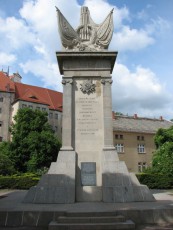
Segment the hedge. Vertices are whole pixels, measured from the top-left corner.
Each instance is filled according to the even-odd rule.
[[[20,175],[4,176],[0,175],[0,189],[28,189],[33,186],[35,186],[38,182],[40,178],[36,175],[32,174],[24,174]]]
[[[140,174],[136,174],[137,177],[141,184],[145,184],[146,185],[151,189],[169,189],[173,187],[173,178],[171,178],[165,175],[161,174],[152,174],[146,173],[142,173]]]
[[[38,175],[33,174],[29,173],[30,174],[25,174],[8,176],[4,176],[0,175],[0,189],[28,189],[33,186],[35,186],[38,182],[40,178]],[[156,174],[143,173],[139,174],[136,174],[137,177],[141,184],[145,184],[146,185],[151,189],[168,189],[173,188],[173,179],[166,176],[167,175],[160,174]]]

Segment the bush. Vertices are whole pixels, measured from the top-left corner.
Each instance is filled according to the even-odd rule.
[[[0,175],[0,189],[28,189],[33,186],[35,186],[38,182],[40,178],[35,174],[24,174],[20,175],[6,176]]]
[[[8,142],[1,142],[0,145],[0,175],[11,175],[17,172],[16,171],[14,168],[14,164],[10,157],[8,155],[10,143]]]
[[[151,189],[169,189],[173,187],[173,179],[167,176],[168,175],[158,174],[142,173],[136,175],[141,184],[145,184],[146,185]]]

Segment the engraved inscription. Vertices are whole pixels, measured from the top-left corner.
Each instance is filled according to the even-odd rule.
[[[96,162],[82,162],[81,165],[81,182],[82,186],[96,186]]]
[[[79,100],[75,102],[80,110],[78,110],[77,119],[77,132],[81,134],[79,135],[95,135],[95,134],[99,129],[98,114],[97,109],[99,105],[99,103],[96,99],[95,97],[89,97],[85,96],[87,97],[82,97],[78,99]]]

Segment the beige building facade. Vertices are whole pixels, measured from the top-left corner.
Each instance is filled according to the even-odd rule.
[[[161,117],[158,119],[143,118],[136,115],[132,116],[114,116],[113,123],[113,135],[114,145],[118,153],[120,160],[125,162],[129,171],[132,172],[142,172],[146,168],[151,165],[153,154],[156,148],[154,141],[154,137],[156,133],[159,128],[170,128],[173,124],[172,122],[165,120]]]

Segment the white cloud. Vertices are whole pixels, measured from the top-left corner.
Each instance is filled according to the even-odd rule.
[[[29,27],[27,27],[27,26],[23,20],[16,19],[15,17],[9,17],[5,19],[0,18],[0,35],[2,39],[1,42],[0,46],[1,50],[17,50],[27,45],[28,44],[32,44],[35,42],[36,42],[34,34],[31,32]]]
[[[173,95],[170,94],[166,91],[165,86],[160,83],[154,73],[150,69],[146,69],[142,67],[137,66],[134,72],[132,72],[125,66],[121,64],[117,63],[115,66],[113,76],[114,80],[113,87],[113,110],[118,111],[126,113],[139,113],[144,116],[159,116],[167,113],[171,103],[172,104]],[[170,109],[170,111],[173,115],[173,109]]]
[[[111,45],[111,49],[112,47],[116,50],[123,51],[129,51],[127,50],[135,51],[146,48],[148,46],[153,44],[154,43],[154,39],[150,36],[149,36],[145,30],[130,29],[128,26],[123,26],[122,30],[116,33],[114,33]]]
[[[147,30],[148,34],[159,35],[165,35],[165,32],[169,31],[171,28],[171,26],[169,22],[161,17],[157,17],[157,19],[151,19],[151,23],[146,25],[146,32]]]
[[[110,11],[114,8],[114,12],[113,16],[114,18],[114,22],[115,28],[120,27],[122,24],[123,20],[129,20],[129,13],[128,9],[124,6],[124,7],[119,9],[114,5],[109,4],[107,1],[103,0],[85,0],[84,5],[88,6],[89,10],[90,10],[91,16],[95,23],[101,23],[107,16]]]
[[[0,54],[0,63],[1,67],[3,65],[9,65],[13,63],[17,60],[16,56],[13,54],[9,54],[2,52]]]
[[[39,59],[37,60],[29,60],[25,63],[20,63],[20,67],[22,68],[24,73],[31,73],[37,77],[41,78],[41,79],[44,83],[44,87],[48,87],[52,86],[58,91],[62,91],[61,79],[59,75],[58,77],[58,65],[54,63],[47,63],[43,60],[39,60]]]

